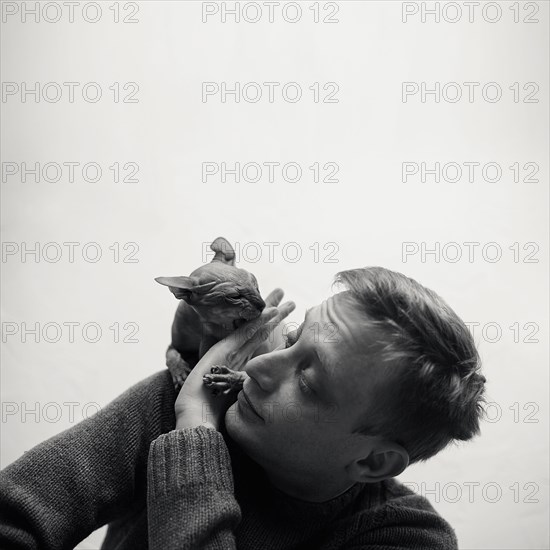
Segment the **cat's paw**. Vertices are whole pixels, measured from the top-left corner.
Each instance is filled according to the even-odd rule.
[[[237,371],[230,369],[225,366],[220,366],[216,365],[211,368],[211,374],[205,374],[203,377],[203,383],[212,390],[213,395],[228,394],[232,392],[238,393],[242,389],[244,382],[248,376],[244,371]]]
[[[166,357],[166,365],[170,372],[175,390],[179,392],[191,370],[191,366],[187,362],[183,360],[178,352],[173,348],[168,350]]]

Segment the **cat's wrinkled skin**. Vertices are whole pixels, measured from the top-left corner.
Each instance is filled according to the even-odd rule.
[[[229,242],[221,236],[213,241],[210,247],[215,253],[213,261],[193,271],[189,277],[159,277],[154,280],[168,287],[174,296],[180,300],[172,326],[172,341],[166,352],[166,364],[171,373],[175,389],[180,389],[190,371],[211,346],[228,335],[245,322],[259,316],[266,305],[260,294],[256,278],[246,270],[235,267],[235,253]],[[246,377],[244,372],[232,371],[223,366],[224,371],[218,374],[213,389],[220,392],[240,390]]]

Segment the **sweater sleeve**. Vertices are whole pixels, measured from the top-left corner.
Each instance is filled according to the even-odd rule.
[[[173,407],[175,396],[168,370],[164,369],[135,385],[95,414],[72,427],[34,447],[0,472],[0,548],[33,550],[39,548],[43,550],[72,548],[96,529],[116,519],[137,505],[145,506],[147,459],[150,443],[161,433],[173,429],[175,425]]]
[[[172,431],[159,437],[151,444],[148,462],[148,494],[147,498],[149,541],[149,548],[213,550],[230,550],[236,548],[234,531],[241,519],[241,510],[234,496],[234,483],[230,456],[222,435],[212,428],[198,426]]]

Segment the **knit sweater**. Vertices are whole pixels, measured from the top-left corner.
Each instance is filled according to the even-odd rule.
[[[109,523],[102,549],[137,550],[150,548],[154,550],[187,549],[253,550],[288,549],[457,550],[457,540],[453,529],[434,509],[427,500],[393,479],[375,483],[357,483],[340,496],[322,503],[306,502],[285,494],[270,484],[264,470],[245,454],[222,428],[222,432],[203,426],[175,430],[174,402],[176,397],[168,370],[163,370],[138,383],[94,415],[38,445],[0,472],[0,546],[1,550],[24,549],[71,549],[97,528]]]

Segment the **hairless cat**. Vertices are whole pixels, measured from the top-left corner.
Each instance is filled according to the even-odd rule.
[[[229,242],[223,237],[217,237],[209,247],[216,253],[213,260],[192,272],[190,276],[166,277],[154,278],[157,282],[168,287],[175,297],[180,300],[172,326],[171,334],[172,340],[166,352],[166,364],[171,374],[175,389],[179,390],[190,371],[212,346],[246,322],[259,316],[266,305],[260,294],[256,277],[245,270],[235,267],[235,253]],[[240,390],[246,377],[244,372],[234,371],[223,366],[216,366],[211,369],[216,378],[205,376],[205,384],[213,387],[213,393]]]

